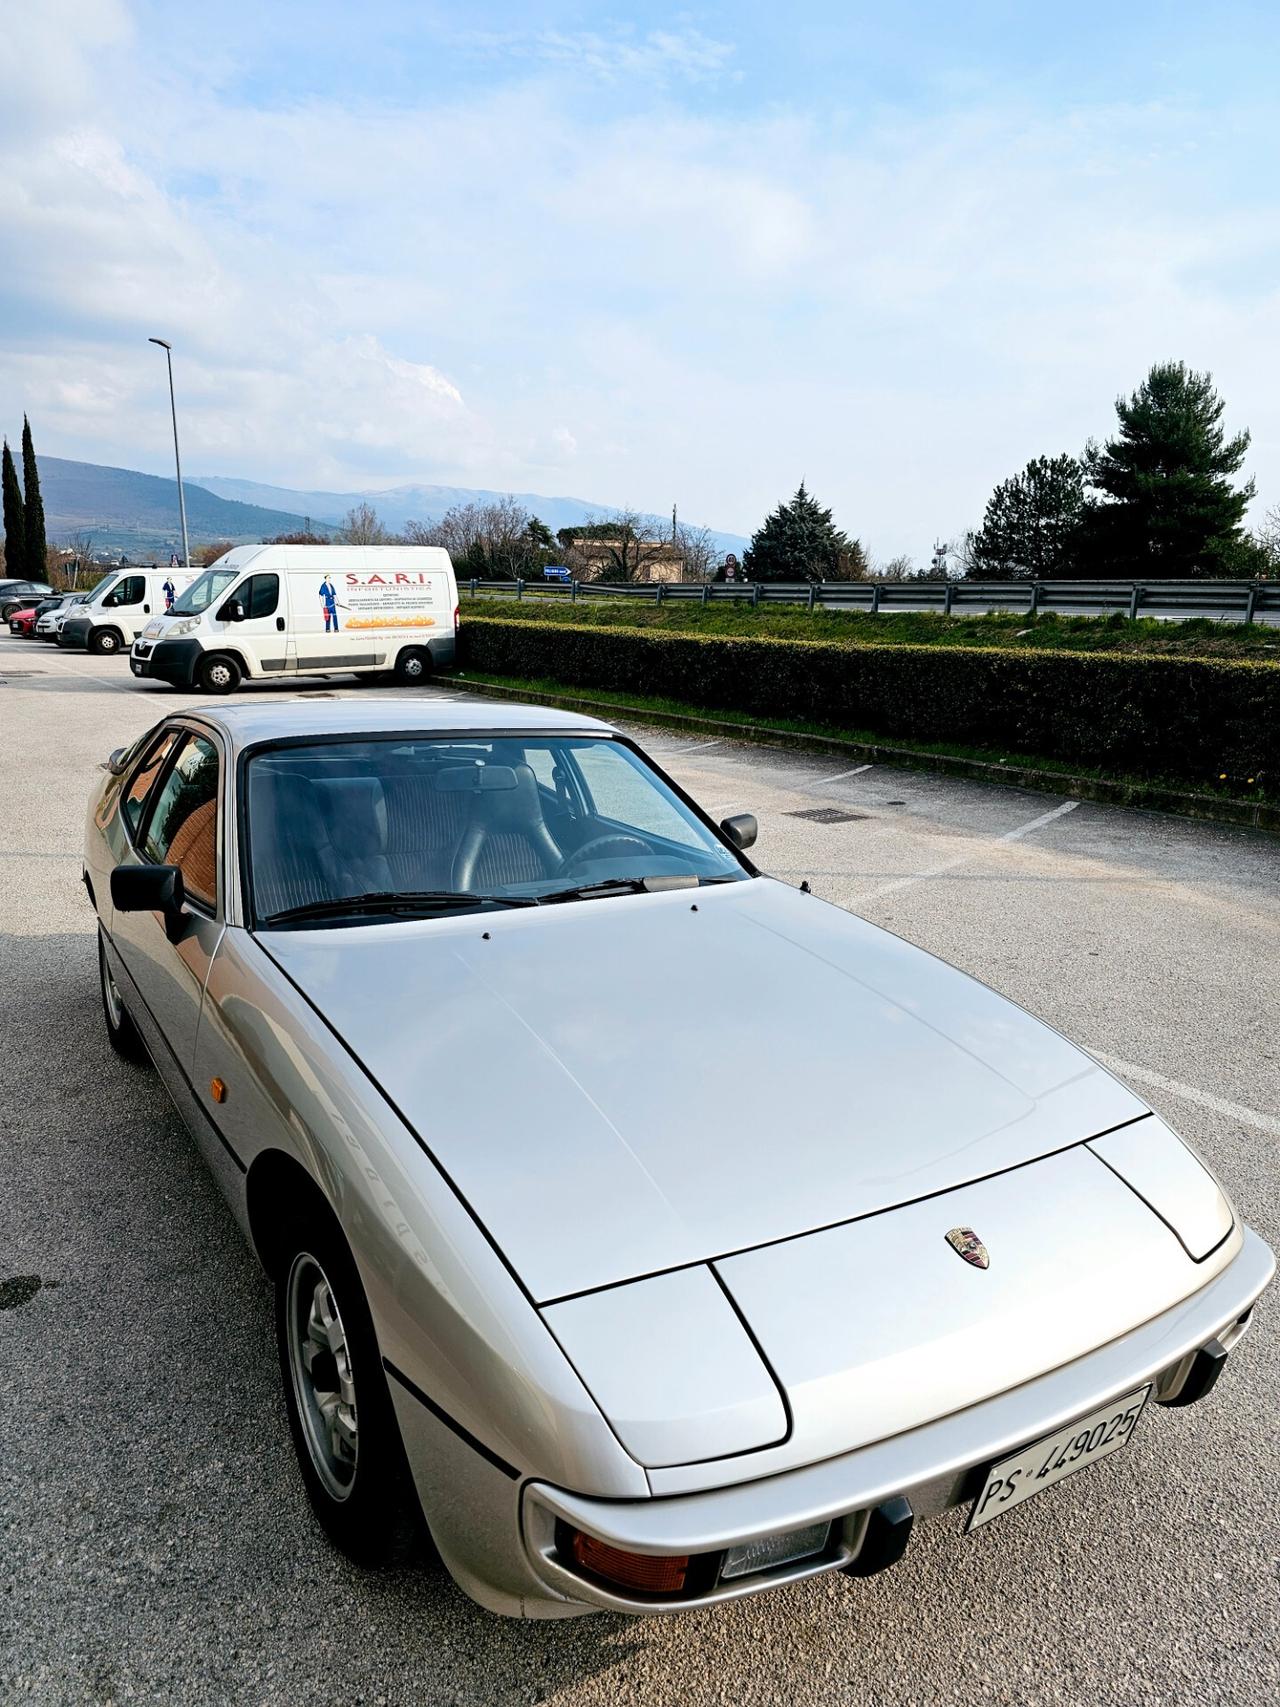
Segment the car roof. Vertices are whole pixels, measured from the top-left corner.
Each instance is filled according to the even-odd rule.
[[[466,700],[457,702],[417,697],[380,697],[375,701],[355,699],[335,701],[304,698],[195,707],[179,716],[200,719],[221,731],[234,751],[280,739],[337,735],[426,734],[533,732],[615,733],[614,726],[588,716],[533,705]]]

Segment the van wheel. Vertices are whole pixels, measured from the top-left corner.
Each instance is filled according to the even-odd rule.
[[[197,681],[201,691],[215,695],[228,695],[237,688],[242,678],[242,673],[236,661],[228,655],[214,653],[203,657],[197,669]]]
[[[402,651],[397,657],[394,673],[396,681],[404,685],[419,685],[431,674],[431,661],[429,653],[417,648],[409,648]]]
[[[95,654],[102,655],[111,655],[116,653],[121,649],[122,640],[119,634],[112,630],[106,629],[93,633],[90,637],[88,650]]]

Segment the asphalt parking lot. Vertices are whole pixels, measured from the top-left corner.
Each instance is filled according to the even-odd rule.
[[[831,1576],[725,1609],[639,1623],[606,1617],[528,1625],[492,1618],[431,1570],[363,1574],[331,1552],[305,1507],[279,1398],[265,1283],[155,1078],[114,1058],[101,1028],[92,918],[79,881],[82,813],[100,760],[185,700],[129,678],[126,665],[0,637],[0,1284],[0,1701],[53,1703],[910,1703],[1037,1704],[1272,1703],[1280,1696],[1280,1439],[1277,1427],[1279,1289],[1270,1294],[1214,1394],[1199,1407],[1147,1415],[1132,1447],[966,1539],[959,1511],[919,1529],[901,1566],[862,1584]],[[1280,841],[1258,834],[878,767],[667,732],[640,739],[708,809],[759,814],[759,862],[962,966],[1099,1054],[1209,1156],[1254,1227],[1280,1245]],[[671,1025],[698,1025],[673,991]],[[306,693],[382,693],[333,681]]]

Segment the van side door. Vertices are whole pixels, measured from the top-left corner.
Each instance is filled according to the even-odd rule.
[[[216,635],[243,656],[249,676],[282,674],[287,666],[286,633],[287,629],[285,593],[282,575],[275,571],[261,571],[251,574],[231,588],[222,598],[213,613],[211,627]]]

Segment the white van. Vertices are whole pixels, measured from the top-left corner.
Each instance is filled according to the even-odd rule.
[[[130,653],[133,674],[219,694],[230,693],[244,680],[277,680],[312,675],[392,673],[406,685],[423,680],[435,666],[453,662],[458,619],[456,579],[448,552],[438,547],[249,545],[232,549],[195,580],[176,601],[170,613],[148,621]]]
[[[156,567],[126,567],[110,572],[57,629],[57,643],[64,648],[86,649],[97,654],[116,654],[130,647],[152,617],[167,611],[171,597],[176,601],[191,584],[195,573],[188,569]]]

